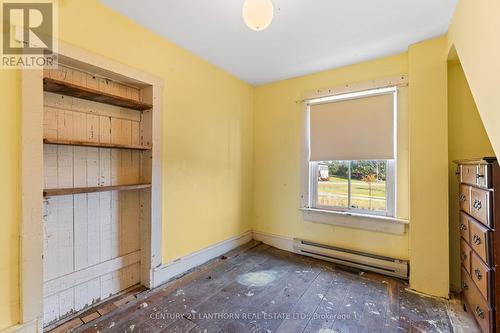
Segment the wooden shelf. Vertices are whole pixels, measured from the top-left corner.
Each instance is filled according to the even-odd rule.
[[[112,191],[133,190],[150,188],[152,184],[132,184],[130,185],[125,185],[103,186],[94,187],[72,188],[48,189],[44,189],[43,194],[44,197],[58,196],[88,193]]]
[[[64,140],[48,139],[44,138],[42,143],[48,144],[63,145],[84,146],[88,147],[107,148],[131,149],[136,150],[149,150],[153,149],[149,146],[137,145],[125,145],[121,144],[103,143],[88,142],[69,140]]]
[[[97,90],[76,85],[71,83],[50,78],[43,78],[44,91],[51,92],[74,97],[93,101],[127,108],[142,111],[153,108],[151,104],[127,98],[114,95]]]

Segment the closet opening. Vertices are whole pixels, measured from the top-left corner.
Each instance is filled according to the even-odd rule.
[[[70,55],[60,54],[58,69],[31,70],[23,72],[23,193],[34,193],[23,197],[23,212],[31,207],[31,217],[23,216],[22,258],[23,272],[22,281],[23,315],[27,320],[31,317],[46,329],[70,320],[128,290],[140,287],[154,288],[154,269],[161,265],[161,100],[162,83],[153,76],[72,47],[61,46]],[[40,292],[30,294],[29,289],[39,285]]]

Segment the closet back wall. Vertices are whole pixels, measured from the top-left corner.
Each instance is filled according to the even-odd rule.
[[[165,80],[163,114],[164,151],[163,170],[164,187],[163,196],[163,262],[167,262],[234,236],[241,234],[250,229],[252,202],[252,100],[253,88],[249,85],[107,8],[96,0],[82,1],[59,0],[60,39],[69,43],[158,76]],[[15,325],[19,320],[19,270],[20,184],[20,76],[18,71],[4,71],[0,77],[1,104],[0,121],[0,151],[5,158],[2,168],[2,187],[0,191],[0,205],[2,228],[0,237],[0,329]]]

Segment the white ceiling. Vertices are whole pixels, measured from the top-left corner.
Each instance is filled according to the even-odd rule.
[[[252,31],[245,26],[241,13],[243,0],[101,0],[107,5],[195,54],[252,84],[257,85],[311,73],[405,51],[413,43],[444,34],[450,22],[457,0],[273,0],[275,11],[274,20],[268,29],[260,32]]]

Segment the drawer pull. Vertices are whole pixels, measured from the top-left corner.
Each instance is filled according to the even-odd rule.
[[[468,286],[466,282],[463,282],[462,287],[464,290],[468,290],[469,287]]]
[[[479,318],[480,317],[482,319],[484,319],[484,310],[483,312],[478,304],[475,309],[475,311]]]
[[[482,207],[482,205],[481,201],[477,200],[475,200],[473,206],[476,210],[480,210]]]
[[[465,202],[466,200],[466,195],[462,193],[461,193],[459,197],[459,201],[461,202]]]
[[[475,269],[475,274],[478,280],[481,280],[482,279],[482,275],[480,270],[479,269]]]
[[[481,237],[475,234],[474,233],[473,239],[473,243],[476,245],[480,245],[481,243]]]
[[[466,260],[467,259],[467,255],[463,250],[461,253],[462,260]]]
[[[464,231],[467,230],[467,226],[465,224],[461,223],[460,224],[459,226],[460,230]]]
[[[479,179],[480,178],[484,178],[485,176],[486,175],[476,174],[476,178]]]

